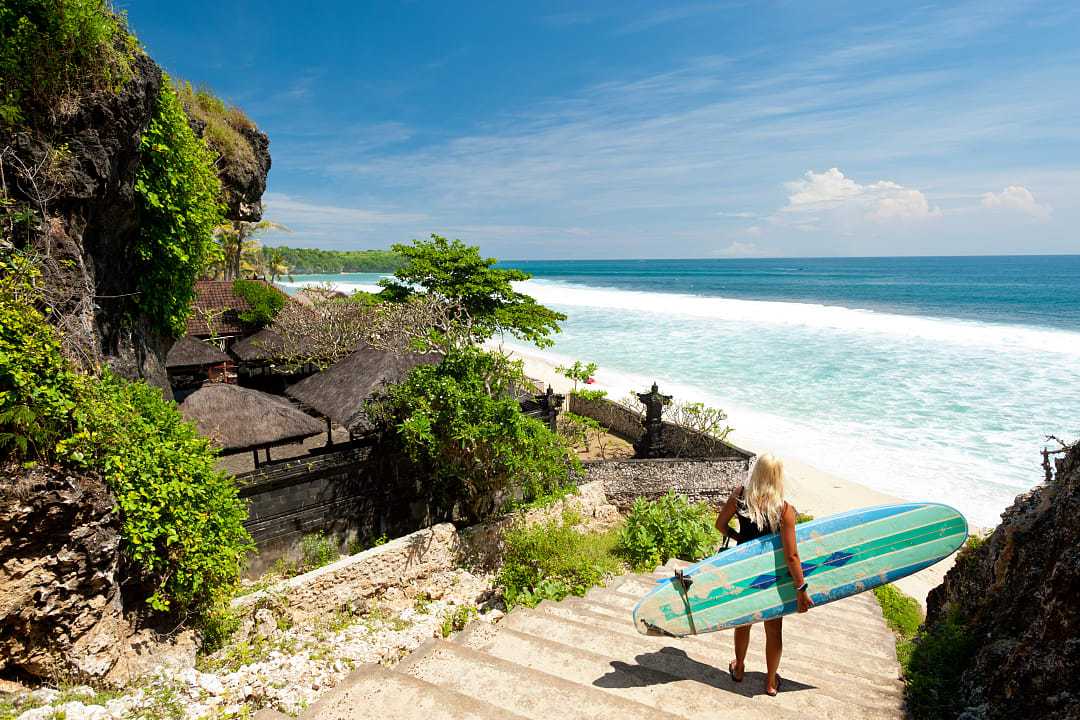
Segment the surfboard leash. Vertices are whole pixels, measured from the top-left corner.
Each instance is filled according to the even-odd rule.
[[[694,580],[680,569],[675,569],[672,582],[679,590],[680,596],[684,604],[687,618],[691,633],[695,635],[697,634],[693,613],[688,595],[688,591]]]

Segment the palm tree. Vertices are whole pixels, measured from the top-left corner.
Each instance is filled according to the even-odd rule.
[[[257,270],[258,259],[251,263],[250,258],[258,253],[260,246],[257,236],[271,230],[291,232],[288,227],[270,220],[261,220],[257,222],[245,221],[230,221],[218,227],[215,233],[222,250],[222,274],[226,280],[239,278],[243,269]]]
[[[267,273],[269,274],[271,283],[275,282],[278,276],[287,276],[291,282],[290,268],[285,263],[283,253],[277,249],[264,253]]]

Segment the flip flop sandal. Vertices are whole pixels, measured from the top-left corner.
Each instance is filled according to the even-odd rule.
[[[775,697],[780,691],[782,686],[782,678],[777,673],[776,680],[776,685],[775,689],[771,693],[766,687],[766,694],[771,697]]]
[[[745,676],[745,670],[742,677],[736,678],[734,669],[735,665],[735,661],[731,661],[728,668],[729,674],[733,682],[737,683],[741,683]]]

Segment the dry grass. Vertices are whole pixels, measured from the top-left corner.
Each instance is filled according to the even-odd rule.
[[[253,173],[259,168],[254,150],[243,134],[244,130],[257,128],[255,124],[240,108],[227,104],[207,89],[193,87],[190,82],[177,80],[173,85],[188,115],[206,125],[203,136],[207,143],[225,162]]]

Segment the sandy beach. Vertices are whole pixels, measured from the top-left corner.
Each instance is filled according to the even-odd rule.
[[[804,458],[784,456],[788,498],[801,512],[820,517],[862,507],[905,502],[901,499],[819,470]],[[523,362],[526,375],[552,387],[556,392],[565,393],[572,389],[572,382],[555,371],[558,361],[540,351],[528,351],[503,347],[503,351]],[[953,562],[954,556],[932,567],[896,582],[897,587],[918,600],[925,607],[927,593],[940,583]],[[738,432],[738,418],[729,418],[730,423],[737,429],[728,437],[730,441],[757,454],[761,454],[771,451],[768,437],[751,436]],[[605,390],[612,399],[623,398],[631,389],[605,381],[604,371],[600,368],[590,389]]]

